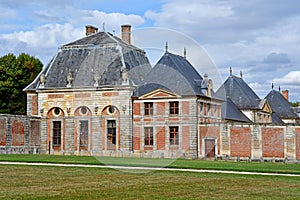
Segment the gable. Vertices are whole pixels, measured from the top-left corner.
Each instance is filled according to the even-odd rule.
[[[178,97],[177,95],[171,92],[164,90],[160,89],[156,89],[158,90],[155,90],[151,92],[145,94],[138,99],[152,99],[167,98],[174,98]]]
[[[272,113],[272,110],[268,102],[269,101],[265,101],[265,102],[262,107],[262,110],[263,112]]]

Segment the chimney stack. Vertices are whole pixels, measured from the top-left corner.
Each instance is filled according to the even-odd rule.
[[[86,28],[86,36],[88,36],[92,34],[94,34],[98,32],[98,28],[90,25],[87,25]]]
[[[289,101],[289,91],[288,90],[284,90],[283,92],[282,90],[282,94],[287,101]]]
[[[123,41],[127,43],[127,44],[131,44],[131,25],[122,25],[121,28],[122,36],[121,36]]]

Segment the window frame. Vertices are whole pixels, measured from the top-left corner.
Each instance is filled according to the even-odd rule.
[[[83,120],[79,120],[79,135],[80,133],[79,139],[79,143],[80,147],[87,147],[89,142],[88,143],[89,139],[89,120],[85,120],[81,119]],[[83,134],[82,132],[82,126],[83,122],[85,125],[85,129]],[[83,141],[85,142],[82,142]]]
[[[169,142],[171,146],[174,146],[179,145],[179,127],[177,126],[170,126],[169,129]]]
[[[144,127],[144,145],[147,146],[153,146],[154,141],[153,134],[153,127]]]
[[[107,120],[107,144],[110,145],[117,145],[117,124],[116,120],[112,119],[113,120]],[[111,142],[109,142],[109,138],[111,138],[111,140],[110,140]],[[110,126],[111,124],[111,128]]]
[[[170,101],[169,104],[169,114],[172,115],[178,115],[179,113],[179,102],[177,101]]]
[[[153,115],[153,102],[144,102],[144,115],[148,115],[146,116],[150,115]]]
[[[52,121],[52,147],[55,148],[61,147],[62,143],[62,122],[60,121]],[[59,127],[56,127],[56,125],[59,125]]]

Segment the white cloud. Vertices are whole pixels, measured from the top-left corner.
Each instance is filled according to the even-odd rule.
[[[92,10],[84,10],[77,13],[75,18],[70,20],[69,22],[73,24],[79,24],[77,23],[84,25],[90,24],[98,26],[100,26],[100,31],[102,28],[103,23],[105,23],[105,27],[106,31],[112,32],[114,30],[118,32],[119,32],[121,24],[129,24],[133,26],[133,27],[138,26],[144,23],[144,19],[140,16],[131,14],[127,15],[122,13],[107,13],[96,10],[90,11]]]
[[[300,71],[292,71],[282,77],[273,79],[273,82],[277,84],[295,85],[299,85],[300,87]]]

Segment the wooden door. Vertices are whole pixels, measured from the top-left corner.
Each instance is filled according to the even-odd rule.
[[[206,139],[205,142],[205,154],[206,158],[214,158],[215,156],[215,140],[213,139]]]

